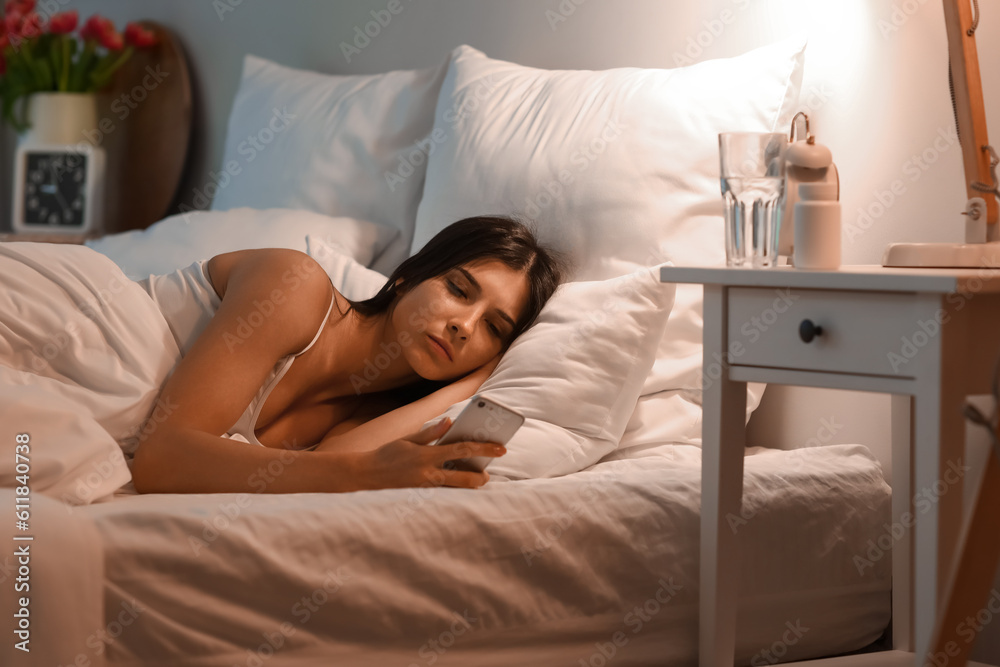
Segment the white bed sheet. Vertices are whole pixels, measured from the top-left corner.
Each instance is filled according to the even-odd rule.
[[[615,665],[696,664],[700,448],[678,444],[651,449],[645,458],[606,462],[561,478],[489,483],[481,489],[394,489],[343,494],[165,495],[125,496],[76,510],[92,518],[102,538],[106,565],[105,602],[108,618],[128,604],[143,610],[108,649],[108,665],[174,665],[181,655],[187,665],[597,665],[613,650]],[[877,640],[890,621],[890,568],[887,556],[860,573],[853,557],[864,556],[890,518],[890,493],[875,458],[861,445],[836,445],[796,451],[748,449],[743,517],[732,519],[743,542],[737,660],[767,664],[763,651],[794,638],[775,650],[786,660],[854,650]]]

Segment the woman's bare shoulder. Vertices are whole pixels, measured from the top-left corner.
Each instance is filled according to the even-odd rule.
[[[217,255],[208,260],[207,265],[209,279],[220,299],[224,298],[233,275],[248,275],[259,274],[264,269],[272,278],[276,289],[294,290],[319,274],[325,277],[325,272],[315,259],[300,250],[281,248],[265,248],[234,251]]]

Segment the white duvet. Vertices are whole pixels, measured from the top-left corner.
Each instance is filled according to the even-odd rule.
[[[87,247],[67,244],[5,243],[0,244],[0,454],[0,487],[12,487],[15,474],[14,446],[17,433],[27,434],[30,486],[33,493],[44,493],[70,504],[85,504],[107,498],[131,478],[123,451],[134,449],[143,434],[137,430],[154,409],[158,391],[181,354],[157,305],[139,285],[127,278],[113,261]]]

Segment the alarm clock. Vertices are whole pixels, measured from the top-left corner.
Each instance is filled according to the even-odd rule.
[[[84,143],[76,144],[45,144],[29,143],[17,147],[15,155],[13,210],[12,226],[15,233],[77,234],[99,231],[104,191],[105,153],[103,148]]]

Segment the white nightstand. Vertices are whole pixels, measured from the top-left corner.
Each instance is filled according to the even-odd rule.
[[[964,454],[964,400],[967,395],[990,393],[993,370],[1000,352],[1000,270],[889,269],[873,266],[849,266],[836,271],[807,271],[786,267],[755,269],[661,267],[661,282],[704,284],[704,369],[713,380],[704,389],[699,652],[700,667],[732,666],[734,660],[738,542],[725,517],[740,514],[745,440],[746,383],[750,381],[887,393],[892,394],[892,510],[894,523],[914,526],[893,542],[893,651],[836,659],[837,664],[922,664],[913,654],[925,656],[961,528],[963,475],[953,472]],[[913,496],[922,490],[939,490],[937,501],[914,507]]]

